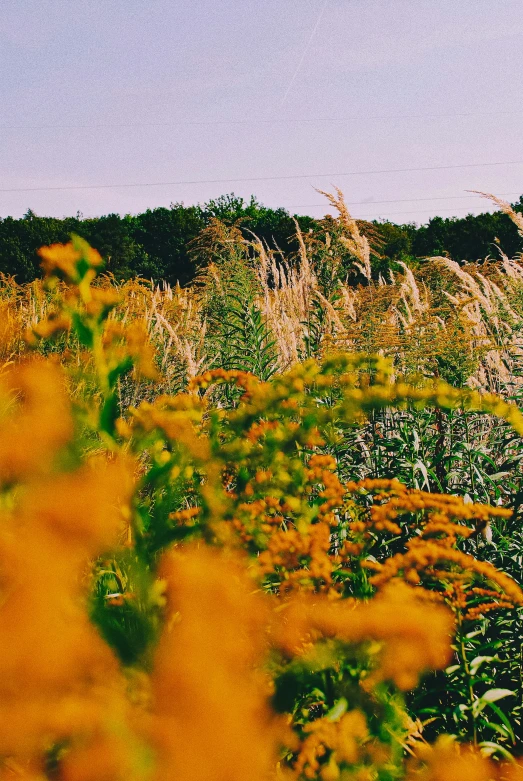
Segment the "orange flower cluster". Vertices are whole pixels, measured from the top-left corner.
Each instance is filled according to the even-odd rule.
[[[259,574],[272,588],[284,593],[294,590],[307,590],[342,595],[346,592],[346,574],[360,567],[376,570],[370,581],[377,588],[399,576],[409,584],[423,586],[428,596],[444,598],[469,621],[491,610],[521,604],[522,593],[512,579],[495,569],[456,549],[459,540],[476,536],[494,519],[508,517],[511,512],[502,508],[466,503],[461,498],[409,489],[397,480],[367,480],[342,484],[336,473],[336,461],[331,456],[315,454],[301,472],[301,484],[293,496],[278,496],[282,475],[270,469],[258,469],[239,497],[235,491],[228,491],[235,508],[231,523],[243,544],[256,546],[259,550],[256,566]],[[386,533],[403,539],[404,551],[380,562],[371,557],[376,543]],[[479,593],[469,590],[483,583],[498,588],[481,601]],[[273,422],[265,422],[260,431],[274,430]],[[461,583],[460,595],[450,587],[449,583]]]
[[[38,474],[46,474],[51,470],[53,456],[72,436],[73,424],[66,392],[65,380],[51,362],[36,361],[11,367],[0,376],[0,482],[5,485]]]
[[[407,768],[407,781],[468,781],[521,781],[523,777],[523,766],[516,762],[503,764],[495,763],[482,756],[480,752],[468,746],[462,746],[450,737],[441,736],[433,746],[423,743],[419,744],[416,750],[414,759],[409,762]]]
[[[93,781],[104,776],[91,767],[89,773],[73,771],[76,747],[92,746],[93,757],[107,741],[118,751],[118,740],[112,741],[111,731],[127,716],[125,688],[115,657],[88,619],[83,583],[87,560],[115,545],[129,520],[129,501],[134,489],[132,465],[119,458],[92,457],[85,465],[66,472],[56,471],[55,457],[71,435],[71,415],[64,397],[64,380],[53,365],[33,363],[4,374],[2,390],[12,392],[12,405],[5,409],[1,423],[2,447],[13,456],[0,461],[0,477],[6,489],[2,497],[0,536],[0,755],[14,756],[36,776],[51,744],[70,744],[70,768],[63,777],[76,781]],[[102,755],[95,766],[100,770],[105,762]]]
[[[245,390],[244,401],[248,398],[252,390],[260,385],[260,381],[255,376],[248,372],[239,370],[228,370],[217,368],[206,372],[193,378],[189,384],[189,391],[205,390],[211,385],[215,384],[232,383]]]
[[[353,765],[359,762],[364,762],[370,753],[374,761],[372,742],[364,713],[358,710],[354,710],[344,714],[337,720],[322,718],[312,722],[304,727],[304,732],[308,734],[301,746],[293,769],[297,777],[303,776],[308,779],[315,779],[319,774],[323,781],[337,781],[340,776],[340,765]],[[329,757],[328,762],[320,763],[329,751]]]
[[[401,689],[409,689],[415,686],[421,672],[427,669],[441,669],[448,663],[451,651],[449,642],[454,624],[451,613],[443,606],[427,604],[418,591],[402,583],[398,583],[389,587],[367,604],[352,600],[332,600],[325,597],[294,596],[285,605],[284,613],[285,621],[276,636],[276,641],[288,654],[307,653],[307,640],[323,638],[334,638],[347,643],[360,643],[369,640],[379,641],[381,645],[376,648],[379,662],[370,682],[374,684],[380,680],[392,680]]]
[[[340,481],[338,476],[335,472],[337,465],[336,461],[332,456],[326,455],[313,455],[309,460],[306,476],[311,483],[318,483],[323,485],[323,489],[319,491],[319,497],[324,500],[318,507],[318,520],[327,524],[331,527],[337,526],[339,522],[335,510],[341,507],[346,493],[346,488]]]
[[[190,524],[192,520],[198,517],[200,510],[198,507],[192,507],[170,513],[169,518],[175,523],[181,525]]]
[[[375,504],[371,507],[367,523],[354,525],[365,535],[384,530],[397,534],[402,534],[401,519],[405,519],[404,532],[416,532],[406,543],[406,552],[396,554],[382,563],[365,563],[377,572],[370,580],[377,588],[397,577],[402,577],[407,582],[438,590],[453,607],[460,610],[464,619],[473,620],[490,611],[523,604],[523,592],[513,580],[493,566],[455,548],[458,538],[467,538],[476,535],[486,527],[492,519],[510,517],[510,511],[502,508],[466,503],[459,497],[435,494],[409,489],[396,482],[386,487],[380,482],[374,486],[368,481],[365,490],[379,489],[374,498]],[[476,588],[477,581],[496,586],[497,590]]]
[[[131,409],[131,418],[128,426],[122,425],[122,431],[127,437],[155,432],[161,433],[168,442],[187,449],[196,462],[209,460],[211,454],[208,439],[199,436],[194,423],[198,423],[202,416],[202,408],[190,395],[180,395],[173,398],[162,396],[158,397],[153,403],[144,402],[136,409]],[[162,458],[169,455],[163,448],[160,452],[164,454]]]
[[[282,593],[294,588],[307,589],[311,588],[320,590],[332,583],[332,575],[333,563],[329,554],[331,543],[330,527],[326,522],[312,524],[306,533],[302,533],[296,529],[278,530],[273,531],[269,537],[267,549],[261,552],[258,558],[259,571],[261,575],[278,574],[281,579],[280,589]]]
[[[376,571],[369,583],[379,588],[394,578],[401,578],[409,584],[423,586],[427,597],[445,599],[469,621],[484,613],[521,604],[523,594],[511,578],[456,548],[459,540],[476,536],[494,519],[508,517],[511,512],[502,508],[466,503],[461,498],[409,489],[397,480],[367,480],[342,484],[336,472],[336,461],[332,456],[316,454],[311,457],[305,467],[292,478],[279,471],[277,466],[257,470],[240,495],[229,487],[228,494],[234,509],[230,523],[242,544],[256,547],[259,552],[255,566],[259,574],[273,590],[288,593],[293,590],[306,590],[341,596],[346,593],[347,575],[361,567]],[[380,562],[373,555],[374,547],[386,533],[403,539],[404,550]],[[277,421],[265,421],[257,425],[256,435],[276,432]],[[471,589],[482,584],[496,587],[485,599]],[[285,493],[285,483],[292,480],[295,487],[293,497]],[[229,486],[234,479],[229,468],[227,479]],[[248,441],[258,442],[258,438],[253,436]]]
[[[279,726],[268,706],[269,682],[255,667],[261,664],[266,646],[264,630],[268,620],[268,606],[260,596],[252,593],[252,582],[245,576],[245,567],[234,557],[196,549],[189,552],[166,554],[159,573],[168,582],[166,627],[157,651],[152,682],[154,709],[148,728],[148,736],[157,753],[156,781],[216,781],[220,779],[231,781],[265,781],[276,764]]]
[[[333,457],[316,454],[310,458],[305,469],[300,467],[303,478],[301,488],[292,496],[285,494],[280,497],[268,495],[264,492],[277,492],[272,470],[257,470],[253,479],[243,490],[244,498],[254,494],[263,495],[248,501],[240,501],[236,493],[230,493],[231,498],[237,501],[236,512],[231,522],[243,543],[255,542],[261,549],[257,562],[257,569],[260,576],[268,576],[273,585],[276,574],[282,593],[295,589],[330,591],[333,585],[333,574],[340,565],[339,559],[332,554],[333,543],[332,532],[338,525],[339,521],[335,510],[343,505],[345,489],[335,472],[336,462]],[[258,426],[260,431],[275,430],[272,421]],[[292,481],[291,477],[280,472],[276,474],[280,482]]]
[[[134,368],[138,376],[153,380],[159,380],[159,373],[154,362],[155,352],[147,337],[147,330],[144,322],[135,321],[128,325],[111,320],[106,323],[103,333],[102,344],[105,352],[109,370],[112,370],[123,363],[129,362]]]
[[[38,253],[42,259],[42,267],[46,277],[51,277],[57,273],[64,276],[67,280],[76,283],[81,281],[82,275],[81,263],[85,260],[89,266],[95,268],[102,265],[102,259],[99,253],[78,236],[69,244],[55,244],[40,248]]]
[[[450,495],[430,493],[416,489],[410,489],[395,480],[368,480],[347,484],[347,490],[354,493],[372,493],[374,497],[369,517],[368,526],[369,531],[373,529],[377,531],[389,531],[394,534],[401,534],[401,529],[398,523],[402,517],[415,516],[408,526],[421,531],[424,538],[436,538],[449,546],[455,544],[457,537],[466,537],[483,530],[492,519],[510,517],[511,511],[503,508],[464,502],[462,498]],[[474,522],[474,528],[454,523],[454,521]]]

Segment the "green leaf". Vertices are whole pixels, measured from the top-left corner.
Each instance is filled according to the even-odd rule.
[[[83,321],[80,314],[77,312],[73,312],[72,317],[72,322],[73,328],[81,344],[88,348],[92,348],[93,344],[93,335],[92,331]]]
[[[119,414],[119,405],[117,395],[113,392],[106,400],[103,405],[100,414],[100,426],[102,430],[112,436],[115,431],[115,422]]]
[[[482,664],[489,662],[495,661],[499,661],[499,658],[496,656],[477,656],[471,661],[470,666],[470,673],[473,677],[478,671]]]
[[[497,724],[489,721],[481,721],[482,725],[491,729],[500,734],[504,739],[511,738],[511,733],[507,730],[506,726]]]
[[[507,716],[494,702],[489,703],[489,708],[495,713],[502,723],[503,726],[507,731],[513,743],[515,744],[516,740],[513,728]]]
[[[344,714],[347,710],[348,706],[347,700],[342,696],[336,703],[328,712],[325,717],[328,721],[334,722],[338,721]]]
[[[473,638],[483,634],[483,630],[479,629],[468,633],[465,635],[466,639],[473,639]]]
[[[514,692],[508,689],[494,688],[496,689],[491,689],[486,692],[473,703],[473,712],[476,717],[488,706],[495,702],[508,696],[515,696]]]
[[[108,373],[107,377],[108,381],[110,387],[113,388],[118,378],[119,377],[129,371],[133,366],[133,362],[132,357],[128,356]]]
[[[497,743],[490,741],[483,741],[478,744],[480,749],[482,749],[482,753],[486,754],[487,756],[491,756],[497,753],[501,755],[505,759],[515,764],[515,759],[509,751],[504,747]]]
[[[508,696],[515,696],[515,692],[511,690],[499,688],[495,688],[489,690],[482,695],[480,699],[487,703],[491,703]]]

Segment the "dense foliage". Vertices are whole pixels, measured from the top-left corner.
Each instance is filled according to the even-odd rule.
[[[437,257],[420,273],[405,266],[388,280],[373,275],[373,251],[339,195],[328,196],[340,215],[311,233],[295,235],[299,257],[290,263],[215,214],[194,245],[207,262],[191,288],[159,288],[134,280],[121,285],[100,274],[103,258],[81,238],[40,248],[44,281],[23,286],[4,278],[0,299],[0,778],[77,781],[236,781],[255,780],[390,781],[516,781],[523,777],[523,686],[521,673],[523,446],[523,415],[519,408],[522,370],[523,268],[517,258],[466,268]],[[502,204],[521,231],[523,218]]]
[[[202,230],[216,218],[229,225],[238,225],[244,238],[251,238],[253,233],[271,248],[279,248],[286,257],[297,252],[294,220],[298,221],[302,231],[332,229],[332,219],[315,220],[307,216],[291,216],[284,208],[272,209],[260,205],[253,196],[248,203],[233,194],[220,197],[201,206],[186,206],[179,204],[152,209],[136,216],[112,214],[96,218],[70,217],[62,219],[36,216],[30,209],[22,219],[0,218],[0,272],[15,276],[20,284],[40,277],[38,250],[41,245],[68,241],[71,232],[81,236],[100,252],[106,263],[106,269],[119,279],[127,279],[136,275],[173,285],[178,282],[183,285],[193,279],[203,260],[194,249],[192,243]],[[398,261],[413,261],[420,257],[446,254],[457,260],[475,261],[489,255],[498,257],[497,244],[511,257],[519,250],[517,231],[508,217],[502,212],[448,219],[432,218],[425,226],[398,225],[388,222],[360,223],[360,227],[368,236],[376,251],[375,272],[386,271]],[[522,210],[522,198],[514,208]]]

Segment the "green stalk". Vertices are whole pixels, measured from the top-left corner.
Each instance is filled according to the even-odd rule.
[[[461,656],[461,662],[465,673],[467,688],[468,702],[470,713],[473,745],[477,747],[477,727],[476,718],[474,710],[475,697],[473,677],[471,673],[465,646],[465,638],[463,632],[463,626],[461,613],[458,607],[456,610],[459,645],[459,652]]]
[[[473,501],[476,501],[477,498],[476,493],[476,482],[474,476],[472,459],[471,452],[471,443],[469,426],[468,415],[466,411],[464,411],[465,425],[465,432],[467,447],[467,457],[468,461],[470,482],[472,497]]]

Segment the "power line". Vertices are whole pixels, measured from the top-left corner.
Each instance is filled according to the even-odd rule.
[[[216,184],[250,182],[273,181],[352,176],[429,171],[502,166],[507,165],[522,165],[523,161],[503,161],[499,162],[466,164],[406,168],[343,172],[344,173],[334,173],[291,175],[258,177],[251,177],[245,178],[241,177],[207,180],[183,180],[168,182],[125,183],[113,184],[40,187],[14,188],[0,189],[0,193],[52,191],[130,188],[206,184]]]
[[[0,130],[60,130],[83,129],[87,130],[104,129],[147,128],[155,127],[241,125],[261,124],[265,125],[276,124],[290,124],[345,123],[369,121],[385,121],[403,119],[411,120],[416,119],[447,119],[486,116],[518,116],[523,113],[523,109],[516,111],[492,111],[420,114],[370,115],[366,116],[340,117],[284,118],[257,118],[214,120],[177,120],[165,122],[113,123],[73,124],[5,125],[0,125]]]
[[[482,196],[477,195],[471,195],[467,196],[439,196],[419,198],[400,199],[373,201],[360,201],[354,202],[346,201],[346,205],[350,206],[357,205],[364,205],[369,206],[394,203],[405,203],[431,201],[439,201],[465,199],[472,199],[476,200]],[[302,208],[323,207],[326,203],[316,204],[289,205],[285,208]],[[513,192],[511,193],[500,193],[498,197],[520,196],[522,192]]]
[[[416,210],[411,210],[395,212],[387,212],[387,218],[390,216],[409,214],[430,213],[434,211],[433,209],[414,209]],[[386,219],[385,215],[379,215],[367,213],[355,217],[357,220],[363,217],[373,219]],[[444,212],[465,211],[470,209],[470,207],[459,207],[456,209],[452,208],[442,209],[438,210],[438,213],[434,216],[439,216],[439,212]]]

